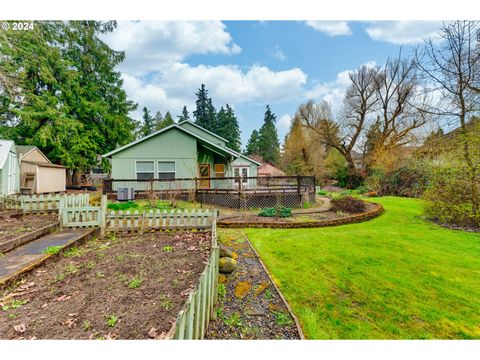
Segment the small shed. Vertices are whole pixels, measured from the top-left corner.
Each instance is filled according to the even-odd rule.
[[[20,192],[28,194],[38,194],[64,192],[66,191],[66,168],[61,165],[53,164],[36,146],[17,146],[17,150],[20,162]]]
[[[0,195],[10,195],[19,192],[19,185],[20,173],[19,164],[17,156],[17,152],[16,147],[14,141],[10,140],[4,140],[0,139]]]

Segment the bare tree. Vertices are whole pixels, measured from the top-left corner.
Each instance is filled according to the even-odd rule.
[[[377,82],[375,81],[377,74],[377,69],[364,65],[349,74],[351,83],[345,95],[342,113],[342,121],[338,122],[333,121],[329,104],[323,100],[319,104],[315,104],[310,100],[299,108],[296,116],[302,120],[305,126],[316,132],[320,141],[324,146],[334,148],[340,152],[345,158],[348,167],[348,171],[350,182],[359,176],[359,174],[354,162],[353,151],[358,143],[361,135],[364,129],[369,115],[375,108],[378,99],[376,98]]]
[[[474,162],[467,135],[467,124],[471,116],[480,111],[480,97],[478,93],[479,87],[480,52],[475,39],[479,30],[480,21],[456,21],[449,23],[444,23],[440,31],[439,39],[429,39],[423,46],[417,50],[416,57],[417,65],[432,85],[431,91],[436,93],[439,100],[435,107],[430,107],[428,111],[435,114],[441,115],[453,121],[453,125],[459,128],[463,144],[463,157],[466,165],[469,180],[473,212],[477,213],[479,209],[479,191],[476,179],[479,174],[478,164]]]

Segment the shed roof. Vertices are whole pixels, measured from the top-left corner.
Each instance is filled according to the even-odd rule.
[[[36,161],[29,161],[25,160],[22,162],[35,165],[42,167],[59,168],[66,168],[65,166],[51,163],[40,162]]]
[[[0,139],[0,169],[2,169],[5,164],[5,163],[12,148],[13,147],[15,146],[14,141],[10,140],[6,140]]]
[[[32,145],[17,145],[16,148],[19,158],[22,162],[22,158],[23,158],[28,154],[34,150],[38,150],[36,151],[47,161],[45,162],[51,163],[50,159],[37,147]]]

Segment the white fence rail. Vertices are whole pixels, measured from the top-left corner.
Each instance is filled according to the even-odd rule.
[[[60,208],[66,206],[73,207],[88,206],[89,204],[90,198],[88,193],[84,194],[75,194],[33,195],[20,195],[0,196],[0,203],[4,209],[9,210],[13,209],[20,210],[24,213],[58,212]]]

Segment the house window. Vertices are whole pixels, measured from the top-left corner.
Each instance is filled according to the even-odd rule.
[[[242,183],[247,183],[248,181],[247,176],[248,178],[248,174],[249,168],[247,167],[235,167],[234,170],[235,183],[239,183],[239,181],[237,178],[241,176],[242,178]]]
[[[224,178],[225,176],[225,164],[214,164],[215,176],[217,178]]]
[[[175,162],[173,161],[159,161],[158,164],[158,179],[172,180],[176,178],[176,173]]]
[[[136,176],[137,180],[150,180],[154,178],[155,171],[154,170],[154,161],[137,161],[136,164]]]

